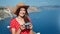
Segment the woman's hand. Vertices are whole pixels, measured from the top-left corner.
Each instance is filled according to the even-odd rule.
[[[25,29],[25,25],[21,25],[20,29],[23,30]]]
[[[25,27],[26,26],[22,25],[21,26],[16,33],[16,34],[20,34],[21,31],[25,29]]]
[[[29,26],[30,26],[30,29],[34,28],[33,27],[31,23]]]

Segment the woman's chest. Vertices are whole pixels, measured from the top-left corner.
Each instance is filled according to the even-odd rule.
[[[18,20],[20,19],[17,19],[17,22],[21,25],[25,24],[25,21],[22,19]]]

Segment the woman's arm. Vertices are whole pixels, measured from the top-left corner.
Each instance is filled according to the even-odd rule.
[[[21,30],[22,29],[18,29],[18,32],[17,30],[16,34],[20,34]]]
[[[17,32],[16,33],[15,28],[13,28],[11,29],[12,33],[13,34],[20,34],[21,30],[19,28]]]
[[[34,34],[36,33],[32,30],[33,26],[31,23],[30,28],[30,34]]]
[[[36,33],[32,30],[30,30],[30,34],[34,34]]]
[[[26,28],[22,26],[21,26],[16,33],[16,34],[20,34],[22,29],[23,30]]]
[[[11,28],[11,30],[12,34],[16,34],[15,28]]]

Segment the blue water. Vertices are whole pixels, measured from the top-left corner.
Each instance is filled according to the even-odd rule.
[[[39,11],[41,10],[41,12],[31,13],[29,15],[31,19],[33,26],[33,31],[38,32],[40,32],[42,34],[60,34],[60,8],[50,9],[41,8]],[[8,19],[2,20],[0,22],[0,34],[11,34],[8,28],[5,27],[8,26],[11,19],[10,18],[6,18]]]

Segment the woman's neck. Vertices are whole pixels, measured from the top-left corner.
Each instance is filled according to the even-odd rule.
[[[16,18],[20,19],[24,19],[22,17],[19,16]]]

